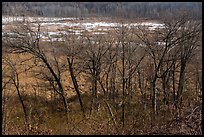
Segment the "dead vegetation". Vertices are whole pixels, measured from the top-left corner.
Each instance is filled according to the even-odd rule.
[[[202,44],[201,35],[201,25],[197,22],[192,22],[182,17],[177,20],[166,20],[166,25],[164,29],[147,30],[142,27],[130,28],[123,26],[105,35],[92,35],[89,33],[85,33],[80,37],[68,32],[60,36],[65,41],[56,42],[50,41],[44,42],[40,40],[39,32],[41,31],[40,24],[35,32],[27,26],[22,26],[15,30],[21,34],[26,31],[29,35],[14,38],[4,37],[2,39],[3,58],[2,63],[2,92],[3,134],[23,134],[30,135],[49,134],[53,135],[72,134],[87,135],[96,134],[132,135],[137,134],[148,135],[157,134],[172,135],[177,134],[202,135],[201,113],[202,109],[202,81],[201,77],[202,73],[201,68],[202,61],[197,53],[199,49],[198,45]]]

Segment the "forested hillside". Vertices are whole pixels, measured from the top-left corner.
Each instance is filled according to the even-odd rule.
[[[3,2],[2,5],[2,14],[5,15],[17,15],[15,14],[22,15],[20,14],[27,15],[34,15],[50,17],[73,17],[98,16],[117,16],[122,14],[120,14],[121,12],[124,17],[135,17],[150,18],[157,19],[163,16],[172,15],[176,14],[177,13],[181,10],[185,11],[186,12],[193,17],[197,19],[201,19],[202,12],[198,12],[202,10],[202,3],[196,2],[176,2],[178,3],[172,2],[59,2],[48,2],[50,3],[44,2]]]

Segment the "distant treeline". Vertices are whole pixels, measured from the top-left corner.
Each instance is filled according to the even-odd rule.
[[[118,16],[130,18],[132,17],[157,19],[166,16],[171,16],[175,15],[179,12],[185,12],[189,15],[195,19],[202,19],[202,2],[2,2],[2,14],[5,15],[33,16],[56,17],[82,17],[99,16],[116,17]]]

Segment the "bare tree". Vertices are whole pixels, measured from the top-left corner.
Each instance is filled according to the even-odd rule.
[[[83,70],[79,70],[79,72],[77,72],[76,65],[78,63],[74,63],[77,61],[75,60],[79,61],[79,54],[81,54],[82,48],[83,48],[81,44],[83,43],[82,39],[78,40],[75,36],[76,35],[69,34],[71,35],[64,35],[65,42],[66,46],[66,52],[65,52],[67,59],[68,66],[71,78],[73,85],[78,97],[81,108],[82,111],[84,116],[85,116],[85,111],[81,96],[81,91],[80,93],[79,85],[77,81],[77,75],[79,75],[82,71]]]
[[[55,91],[62,97],[63,102],[65,110],[67,120],[68,122],[68,104],[65,95],[64,89],[62,85],[60,71],[59,67],[58,65],[56,70],[55,70],[51,63],[50,61],[49,63],[49,59],[48,54],[47,56],[45,50],[42,46],[41,48],[40,39],[41,37],[40,32],[41,32],[40,28],[41,28],[39,23],[37,30],[37,31],[32,30],[29,26],[29,24],[20,24],[18,28],[13,31],[17,34],[18,34],[18,37],[14,39],[10,38],[8,38],[4,39],[5,45],[11,48],[11,52],[18,54],[21,53],[28,53],[34,56],[42,62],[47,70],[49,71],[52,76],[54,82],[56,82],[57,87]],[[55,57],[54,57],[56,64],[57,62],[57,61]]]
[[[196,22],[186,21],[184,25],[180,28],[181,32],[180,33],[180,45],[179,47],[180,51],[179,58],[180,64],[179,77],[179,81],[177,95],[177,103],[182,103],[182,97],[185,81],[185,73],[187,65],[191,59],[194,54],[195,49],[197,48],[201,31],[201,24],[198,22]]]
[[[24,117],[25,121],[25,127],[26,131],[30,130],[31,126],[31,111],[32,109],[30,105],[26,103],[24,96],[25,96],[23,92],[25,92],[23,88],[25,88],[21,85],[19,77],[24,73],[25,73],[26,70],[17,70],[16,66],[17,66],[19,62],[14,62],[8,57],[4,57],[4,65],[8,66],[7,70],[11,73],[7,75],[7,77],[4,76],[4,79],[7,79],[8,77],[8,81],[4,84],[3,88],[5,91],[6,85],[10,83],[11,89],[13,85],[14,87],[14,95],[16,90],[17,94],[17,95],[23,110]],[[4,103],[6,103],[6,97],[7,99],[5,92],[4,94]],[[21,64],[23,62],[22,60]],[[4,123],[6,122],[5,120]]]
[[[94,105],[98,104],[97,106],[99,105],[99,101],[97,104],[98,92],[98,82],[100,81],[101,71],[102,71],[101,69],[103,62],[103,56],[106,54],[108,47],[106,46],[102,43],[104,39],[103,40],[101,36],[95,36],[91,37],[90,35],[86,35],[88,36],[84,36],[85,40],[84,51],[81,57],[82,60],[82,57],[85,64],[84,65],[84,69],[85,73],[89,75],[92,91],[92,100],[90,114],[92,111],[92,109]]]

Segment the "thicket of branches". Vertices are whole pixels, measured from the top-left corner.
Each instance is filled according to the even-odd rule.
[[[200,47],[202,43],[201,34],[201,22],[187,19],[183,16],[176,19],[165,19],[165,28],[153,30],[148,30],[144,27],[131,28],[123,25],[114,31],[104,35],[95,35],[85,32],[79,36],[68,33],[60,36],[65,41],[53,42],[50,38],[50,42],[43,42],[40,34],[41,28],[39,23],[37,31],[32,30],[28,24],[22,23],[12,31],[19,35],[16,37],[2,37],[3,55],[2,68],[3,118],[3,134],[202,134],[201,115],[202,88],[201,69],[202,64],[199,57]],[[10,127],[15,124],[16,117],[11,117],[13,111],[9,105],[14,100],[11,95],[13,91],[17,96],[20,101],[21,107],[18,107],[17,112],[22,114],[21,119],[25,127]],[[47,124],[52,121],[58,122],[64,126],[60,131],[52,129]],[[28,79],[31,77],[36,81],[23,86],[21,78],[27,73],[32,75],[26,75]],[[11,57],[15,55],[23,56],[26,55],[30,57],[23,60],[16,61]],[[76,96],[69,96],[73,90]],[[45,95],[51,96],[46,99]],[[64,120],[60,123],[60,118]]]

